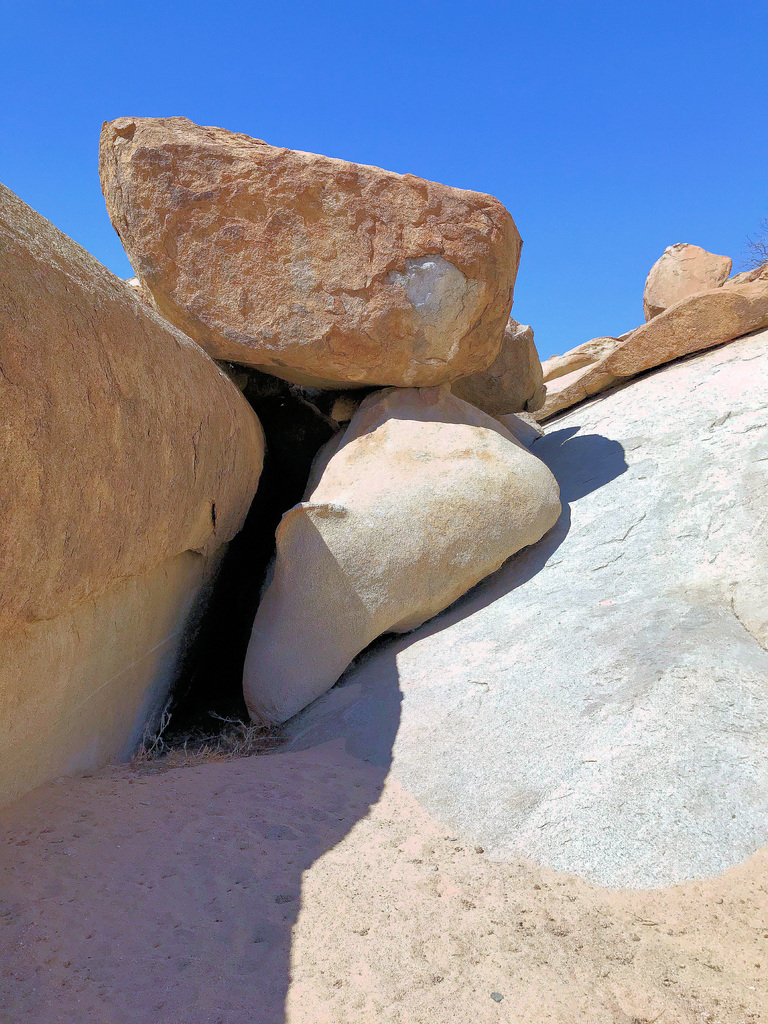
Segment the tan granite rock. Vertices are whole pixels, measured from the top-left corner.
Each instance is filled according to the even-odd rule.
[[[768,280],[761,278],[747,283],[700,293],[683,300],[635,330],[614,351],[595,363],[557,379],[554,386],[549,383],[547,399],[536,417],[541,421],[585,399],[644,371],[671,361],[733,340],[768,324]]]
[[[732,262],[730,258],[711,253],[697,246],[684,243],[678,243],[668,247],[651,269],[647,278],[644,291],[643,304],[646,322],[650,320],[671,306],[690,296],[705,290],[721,286],[731,273]]]
[[[534,341],[533,329],[529,326],[522,325],[510,317],[499,354],[488,368],[454,382],[450,389],[456,396],[474,405],[493,416],[500,416],[523,411],[535,412],[543,405],[546,392],[543,382],[542,367]]]
[[[764,280],[768,279],[768,263],[762,265],[734,275],[724,282],[722,287],[729,288],[751,283],[755,281]]]
[[[551,381],[593,364],[614,350],[620,343],[620,339],[612,337],[600,337],[588,341],[561,355],[555,355],[546,360],[542,365],[543,378],[549,392]]]
[[[341,160],[279,148],[223,129],[199,127],[183,117],[167,118],[121,118],[102,127],[100,169],[108,210],[139,278],[149,288],[161,313],[201,344],[213,357],[245,363],[303,385],[434,385],[486,368],[498,354],[511,303],[522,241],[507,210],[492,197]]]
[[[92,766],[126,753],[167,693],[193,608],[211,578],[221,550],[241,527],[258,482],[263,452],[262,430],[249,405],[212,360],[194,343],[155,314],[119,279],[5,188],[0,186],[0,477],[4,503],[0,526],[0,641],[4,655],[0,673],[0,802],[58,773]]]
[[[367,397],[344,433],[331,440],[316,459],[304,501],[286,512],[278,529],[276,560],[256,616],[244,673],[244,696],[256,721],[283,722],[333,685],[354,657],[382,633],[408,631],[445,608],[520,549],[537,541],[556,522],[561,508],[555,477],[497,421],[452,395],[447,388],[389,389]]]

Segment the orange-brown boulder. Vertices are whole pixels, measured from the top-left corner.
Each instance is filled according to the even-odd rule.
[[[525,411],[534,412],[543,406],[546,392],[543,381],[542,367],[535,344],[533,330],[530,326],[520,324],[510,317],[499,354],[488,368],[455,382],[451,388],[453,394],[493,416],[500,416]]]
[[[493,197],[341,160],[271,146],[259,140],[217,128],[200,127],[183,117],[165,118],[121,118],[103,126],[100,151],[101,180],[109,213],[141,283],[149,289],[160,312],[217,358],[243,363],[306,386],[368,385],[428,386],[451,381],[487,367],[498,354],[511,304],[522,242],[509,212]]]
[[[4,187],[0,186],[0,486],[3,496],[0,547],[0,804],[55,775],[94,767],[130,753],[145,727],[162,707],[192,628],[193,616],[214,575],[224,547],[241,527],[259,479],[264,439],[256,415],[234,385],[196,344],[166,323],[114,275]]]
[[[646,280],[643,299],[645,318],[647,322],[681,300],[705,290],[721,286],[731,273],[732,261],[729,257],[714,254],[697,246],[685,243],[678,243],[667,248],[651,269]]]

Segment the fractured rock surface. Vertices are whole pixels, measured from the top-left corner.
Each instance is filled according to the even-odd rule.
[[[451,388],[453,394],[494,416],[501,416],[523,411],[534,412],[543,406],[546,393],[543,381],[542,367],[534,341],[534,332],[530,326],[522,325],[510,317],[499,354],[488,368],[454,382]]]
[[[364,385],[427,386],[447,382],[486,368],[497,355],[510,309],[522,240],[509,214],[495,198],[363,165],[275,147],[241,134],[198,126],[184,118],[121,118],[102,127],[100,169],[108,210],[141,283],[149,289],[160,312],[217,358],[244,363],[300,384],[313,386]]]

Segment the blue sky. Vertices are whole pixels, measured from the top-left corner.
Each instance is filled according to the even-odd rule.
[[[123,277],[132,273],[105,211],[96,168],[100,122],[117,117],[184,115],[199,123],[219,125],[281,145],[371,164],[493,194],[509,208],[525,241],[513,314],[533,326],[542,359],[596,336],[622,333],[642,322],[642,291],[647,270],[667,245],[684,240],[742,259],[746,239],[768,215],[768,6],[762,2],[554,2],[496,3],[417,0],[374,3],[226,2],[11,2],[0,0],[0,180]]]

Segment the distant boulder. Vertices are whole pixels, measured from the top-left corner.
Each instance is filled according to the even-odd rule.
[[[680,301],[699,292],[721,286],[731,273],[732,262],[730,258],[711,253],[697,246],[685,243],[678,243],[667,248],[651,269],[646,280],[643,299],[645,319],[649,321]]]
[[[561,355],[553,355],[542,364],[543,378],[549,392],[551,388],[550,382],[584,368],[596,362],[614,350],[620,343],[620,339],[612,337],[599,337],[586,342]]]
[[[542,421],[590,396],[631,378],[644,371],[677,359],[733,340],[768,324],[768,280],[758,279],[747,283],[700,293],[682,300],[628,335],[624,341],[605,357],[588,366],[557,379],[557,388],[550,384],[544,407],[535,415]]]

